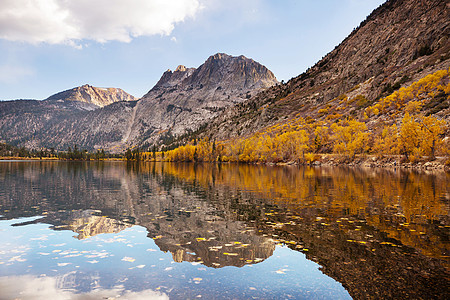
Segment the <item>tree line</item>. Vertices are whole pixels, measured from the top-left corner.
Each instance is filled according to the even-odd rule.
[[[58,151],[54,148],[44,149],[28,149],[24,147],[17,147],[4,143],[0,143],[0,156],[3,157],[31,158],[48,159],[75,160],[102,160],[112,158],[121,159],[123,155],[119,154],[114,154],[106,152],[102,149],[99,149],[94,152],[90,152],[84,149],[80,150],[77,145],[70,147],[70,145],[66,151]]]

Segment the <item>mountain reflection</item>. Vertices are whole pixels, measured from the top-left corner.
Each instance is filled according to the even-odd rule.
[[[273,254],[276,244],[284,244],[294,250],[301,251],[310,259],[320,264],[324,273],[341,282],[353,297],[365,298],[369,295],[374,298],[440,298],[448,294],[449,210],[449,174],[422,174],[404,171],[371,170],[336,168],[309,168],[236,165],[152,164],[39,162],[34,163],[10,162],[0,165],[0,212],[4,219],[42,215],[41,219],[34,221],[50,224],[54,230],[73,230],[81,240],[101,233],[116,233],[133,225],[142,225],[161,250],[172,254],[174,262],[198,262],[210,267],[240,266],[261,262]]]

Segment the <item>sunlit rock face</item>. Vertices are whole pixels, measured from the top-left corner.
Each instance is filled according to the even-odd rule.
[[[75,101],[89,103],[101,107],[111,104],[115,102],[124,101],[133,101],[138,99],[119,88],[106,88],[94,87],[86,84],[82,86],[73,88],[53,95],[47,98],[47,100]]]

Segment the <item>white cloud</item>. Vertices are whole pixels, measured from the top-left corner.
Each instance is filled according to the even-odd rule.
[[[100,42],[114,41],[129,42],[136,37],[154,35],[170,35],[176,23],[182,22],[188,18],[193,18],[202,7],[198,0],[70,0],[0,0],[0,38],[12,41],[22,41],[32,43],[68,44],[75,45],[74,41],[85,39]]]

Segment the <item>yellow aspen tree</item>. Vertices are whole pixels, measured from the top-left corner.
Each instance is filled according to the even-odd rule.
[[[398,129],[395,123],[391,126],[385,126],[379,136],[375,140],[374,145],[373,152],[379,156],[398,154]]]
[[[447,123],[443,120],[438,120],[437,118],[430,116],[426,117],[422,117],[418,120],[421,125],[420,148],[424,155],[428,155],[431,159],[435,159],[436,151],[442,146],[443,142],[440,137],[444,132]]]
[[[313,141],[314,152],[317,153],[324,147],[329,144],[329,128],[325,126],[317,126],[314,131],[314,143]]]
[[[365,123],[359,122],[355,120],[350,120],[345,122],[339,122],[339,124],[334,123],[331,128],[333,132],[332,138],[333,144],[333,148],[334,152],[345,156],[349,158],[354,158],[357,153],[364,153],[367,149],[368,138],[368,134],[366,131],[367,127]]]
[[[300,157],[303,162],[305,159],[305,153],[310,147],[308,143],[309,143],[309,138],[307,132],[304,130],[300,130],[295,133],[295,137],[294,141],[296,146],[296,156],[299,161]]]
[[[406,159],[410,161],[414,161],[421,156],[420,150],[419,145],[420,147],[420,140],[421,130],[420,126],[409,113],[405,113],[401,126],[399,136],[398,145],[400,153],[404,155]]]

